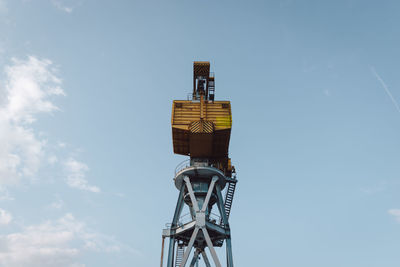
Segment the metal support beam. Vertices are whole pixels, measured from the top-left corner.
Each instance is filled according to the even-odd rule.
[[[183,208],[184,203],[183,199],[184,191],[185,187],[182,184],[181,189],[178,198],[176,207],[171,225],[170,239],[169,248],[168,254],[167,267],[173,267],[174,259],[175,237],[174,239],[175,229],[176,226]]]
[[[208,259],[207,255],[205,251],[201,251],[203,252],[201,253],[204,261],[206,265],[206,267],[211,267],[211,265]]]
[[[165,238],[163,235],[162,240],[161,256],[160,267],[163,267],[164,250],[164,244]]]
[[[209,187],[205,200],[202,207],[201,212],[205,212],[209,202],[211,196],[214,188],[215,183],[219,180],[218,176],[213,176],[212,180]]]
[[[200,253],[200,249],[196,249],[195,253],[194,254],[193,258],[191,262],[190,267],[194,267],[197,262],[198,262],[198,258]]]
[[[217,197],[217,205],[224,224],[226,228],[227,226],[228,228],[229,224],[228,219],[225,211],[223,199],[220,187],[217,183],[216,187]]]
[[[175,238],[173,236],[169,238],[171,239],[170,240],[168,254],[167,267],[173,267],[174,261],[175,242]]]
[[[233,259],[232,248],[231,239],[230,237],[226,239],[226,251],[227,263],[227,267],[231,267],[235,266],[233,264]]]
[[[210,251],[213,259],[216,266],[217,267],[221,267],[221,265],[220,263],[217,255],[211,240],[207,230],[205,228],[203,229],[202,230],[203,234],[205,238],[205,240]]]
[[[173,228],[177,226],[177,223],[181,214],[184,204],[183,198],[184,196],[184,192],[185,188],[184,185],[182,185],[179,196],[178,197],[177,205],[175,211],[173,219],[171,226],[171,228]]]
[[[192,248],[197,236],[199,229],[200,228],[196,227],[195,228],[193,232],[190,240],[186,249],[185,250],[184,254],[180,267],[186,266],[185,265],[187,261]]]
[[[187,176],[185,176],[184,179],[186,186],[188,190],[189,195],[193,206],[193,209],[196,211],[194,212],[199,212],[199,206],[194,194],[193,188],[192,188],[189,177]]]
[[[225,205],[220,184],[218,182],[221,177],[214,175],[207,177],[205,181],[208,184],[207,193],[200,197],[205,199],[201,203],[201,207],[199,206],[200,202],[197,199],[190,177],[187,175],[183,175],[183,182],[180,191],[171,227],[164,232],[163,237],[170,237],[167,267],[174,267],[175,262],[174,254],[177,241],[187,244],[182,257],[179,267],[189,266],[194,267],[199,264],[199,255],[201,254],[207,267],[212,267],[204,247],[208,247],[214,263],[212,266],[218,267],[222,267],[220,260],[216,252],[213,242],[217,244],[225,239],[226,241],[226,257],[227,267],[233,267],[233,260],[230,230],[228,219],[225,209]],[[218,207],[221,217],[221,225],[214,224],[206,215],[212,198],[213,202],[216,195],[216,206]],[[190,202],[186,202],[190,209],[193,221],[179,226],[179,221],[185,201],[185,194],[187,198],[189,194]],[[182,233],[191,233],[190,239],[187,241],[187,237],[183,237]],[[160,267],[163,267],[163,260],[161,259]],[[200,235],[205,239],[200,241]],[[202,234],[198,233],[202,230]],[[200,191],[204,194],[206,192]],[[194,253],[192,253],[194,247]]]
[[[218,202],[217,203],[224,225],[225,229],[225,233],[229,236],[226,239],[226,246],[227,266],[229,267],[233,267],[233,262],[232,247],[230,233],[230,229],[228,220],[227,216],[225,212],[223,200],[221,190],[219,186],[217,184],[216,189]]]

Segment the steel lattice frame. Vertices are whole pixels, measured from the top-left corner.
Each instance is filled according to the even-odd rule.
[[[221,187],[219,180],[223,178],[216,175],[212,176],[208,186],[208,190],[201,208],[199,205],[192,184],[190,177],[185,175],[182,182],[172,222],[170,228],[163,231],[163,238],[170,237],[168,253],[167,267],[174,267],[174,258],[175,244],[179,239],[179,232],[192,232],[190,239],[186,246],[180,267],[184,267],[188,262],[192,249],[195,245],[195,241],[204,237],[206,244],[204,247],[196,247],[190,265],[194,267],[201,254],[206,266],[211,266],[204,248],[208,247],[215,266],[220,267],[222,266],[209,233],[210,228],[214,232],[218,232],[219,236],[213,236],[214,242],[219,241],[226,241],[226,253],[227,267],[233,267],[233,262],[231,238],[229,223],[224,207],[224,200],[222,196]],[[206,218],[206,211],[213,193],[216,197],[216,204],[218,208],[223,226],[217,225]],[[193,208],[193,221],[184,225],[177,225],[185,203],[184,199],[185,191],[189,194],[192,210]],[[163,259],[161,259],[161,267],[163,264]]]

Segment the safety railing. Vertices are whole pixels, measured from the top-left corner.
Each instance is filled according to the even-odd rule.
[[[181,226],[192,221],[193,221],[193,220],[190,213],[187,213],[183,215],[179,218],[178,222],[178,226]]]
[[[186,168],[190,166],[190,159],[187,159],[185,160],[180,163],[179,163],[175,169],[175,177],[177,173]]]
[[[178,223],[178,227],[193,221],[193,219],[190,213],[187,213],[183,215],[179,218],[177,225]],[[209,216],[209,221],[215,224],[216,224],[221,220],[221,216],[217,214],[213,213],[210,213]]]
[[[177,225],[175,229],[179,227],[193,221],[193,219],[190,213],[186,213],[180,217],[177,223]],[[221,217],[221,216],[217,214],[211,212],[209,215],[209,220],[211,223],[218,224],[219,221],[220,223]],[[166,223],[165,225],[167,229],[171,229],[172,228],[172,224],[170,223]]]
[[[216,224],[220,221],[221,217],[220,215],[216,214],[211,212],[209,217],[211,222],[215,224]]]

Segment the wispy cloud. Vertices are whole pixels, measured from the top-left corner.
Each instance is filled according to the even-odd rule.
[[[65,1],[59,0],[52,0],[52,4],[57,8],[60,10],[61,10],[67,13],[72,13],[74,8],[72,6],[68,6],[63,2]]]
[[[57,200],[53,202],[48,206],[52,209],[56,209],[58,210],[63,208],[65,204],[63,200],[59,199],[57,199]]]
[[[34,127],[39,114],[52,114],[60,109],[53,103],[53,97],[65,95],[57,70],[50,60],[31,56],[24,59],[13,59],[0,75],[0,201],[13,200],[8,193],[9,185],[22,181],[29,177],[38,177],[40,172],[48,166],[52,170],[65,170],[65,182],[68,186],[81,190],[97,193],[101,191],[99,187],[89,184],[86,176],[89,168],[86,164],[68,156],[70,152],[71,145],[60,142],[52,145],[47,144],[46,135]],[[85,265],[78,262],[81,255],[88,251],[102,253],[108,253],[126,250],[136,253],[138,252],[120,243],[113,237],[94,231],[87,227],[85,223],[76,219],[72,214],[68,213],[57,220],[50,220],[40,224],[31,224],[23,228],[13,221],[12,212],[0,208],[0,227],[14,232],[0,234],[0,266],[17,267],[55,266],[66,267],[84,267]],[[66,208],[66,203],[59,198],[45,207],[59,213]]]
[[[40,167],[44,151],[46,140],[40,137],[31,126],[36,120],[38,114],[43,113],[49,114],[59,109],[51,101],[51,96],[62,95],[66,95],[61,87],[61,81],[56,75],[56,70],[50,60],[30,56],[26,60],[12,59],[11,64],[5,67],[5,73],[3,81],[0,85],[0,148],[0,185],[14,183],[18,182],[21,177],[32,177]]]
[[[24,177],[35,177],[40,168],[46,164],[67,167],[66,182],[71,187],[92,192],[100,192],[99,188],[89,184],[86,178],[86,174],[89,169],[87,165],[70,157],[49,153],[49,149],[46,145],[46,138],[32,127],[40,113],[51,114],[59,109],[51,100],[52,96],[66,95],[61,86],[61,79],[56,75],[57,71],[50,60],[30,56],[26,60],[12,59],[12,64],[5,67],[4,80],[0,87],[0,187],[17,183]],[[66,143],[60,142],[55,146],[62,149],[66,148]]]
[[[25,227],[21,231],[5,235],[0,235],[0,242],[1,246],[0,255],[0,265],[12,267],[22,266],[27,267],[38,267],[36,266],[51,267],[56,266],[61,267],[86,266],[77,262],[80,255],[87,251],[104,252],[117,252],[125,248],[113,238],[96,232],[87,227],[85,223],[76,219],[72,214],[68,213],[59,219]]]
[[[66,143],[62,142],[58,142],[58,147],[60,148],[64,148],[68,145]]]
[[[8,212],[5,210],[0,208],[0,225],[5,225],[9,224],[12,220],[12,215]]]
[[[394,216],[396,221],[400,223],[400,209],[392,209],[388,210],[388,213],[393,216]]]
[[[53,155],[52,155],[50,156],[49,156],[47,161],[48,161],[49,164],[55,164],[58,160],[57,156]]]
[[[390,98],[392,102],[396,108],[399,113],[400,113],[400,107],[398,103],[394,97],[393,96],[388,87],[381,77],[376,71],[374,67],[370,66],[371,71],[380,83],[387,94]]]
[[[89,169],[87,165],[74,159],[75,158],[70,158],[65,162],[65,166],[67,171],[67,184],[71,187],[79,189],[96,193],[100,192],[100,188],[96,187],[98,186],[93,186],[89,184],[85,177],[86,173]]]

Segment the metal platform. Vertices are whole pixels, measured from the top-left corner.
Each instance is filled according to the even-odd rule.
[[[227,178],[220,170],[213,167],[205,166],[188,166],[177,172],[177,173],[174,179],[175,185],[179,191],[182,186],[184,177],[187,176],[191,179],[199,180],[201,181],[210,182],[213,176],[217,176],[219,179],[218,178],[218,183],[222,191],[225,187]]]

